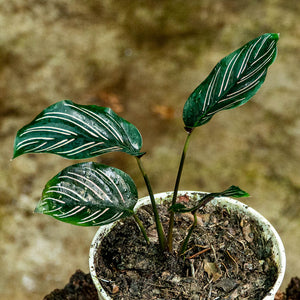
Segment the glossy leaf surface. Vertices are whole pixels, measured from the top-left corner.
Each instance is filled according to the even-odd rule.
[[[89,162],[74,165],[67,167],[49,181],[45,187],[41,199],[37,205],[35,212],[46,214],[51,216],[61,221],[82,226],[97,226],[107,224],[122,218],[128,217],[133,214],[133,209],[138,199],[138,195],[136,187],[132,179],[125,173],[118,169],[100,164]]]
[[[201,207],[202,207],[208,203],[208,202],[217,197],[235,197],[233,198],[247,197],[250,195],[249,194],[238,187],[236,186],[230,186],[229,188],[221,192],[217,193],[212,193],[206,194],[203,198],[199,200],[197,205],[191,208],[188,207],[181,203],[177,203],[173,205],[169,208],[169,210],[177,213],[191,212],[195,211]]]
[[[279,34],[269,33],[261,36],[249,42],[242,47],[225,57],[217,64],[209,75],[193,92],[189,97],[184,107],[183,114],[184,123],[187,128],[193,128],[205,124],[212,118],[214,114],[220,111],[233,108],[241,105],[247,102],[257,91],[265,80],[268,68],[276,58],[277,50],[277,42],[279,38]]]
[[[56,103],[47,108],[30,123],[18,131],[15,141],[14,150],[14,158],[25,153],[53,153],[71,159],[80,159],[87,158],[110,152],[121,151],[135,156],[140,155],[140,151],[142,144],[142,139],[140,134],[136,127],[113,112],[110,108],[106,108],[93,105],[78,105],[69,100],[65,100]]]
[[[216,197],[224,196],[225,197],[231,197],[238,198],[245,197],[249,197],[249,194],[241,189],[237,186],[230,186],[230,187],[222,192],[218,193],[213,193],[208,195],[214,195]]]

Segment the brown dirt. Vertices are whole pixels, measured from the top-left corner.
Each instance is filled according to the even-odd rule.
[[[77,270],[71,277],[68,284],[62,289],[56,289],[48,295],[44,297],[44,300],[67,300],[65,299],[72,300],[93,300],[98,299],[97,291],[92,281],[90,274],[86,274],[80,270]]]
[[[286,291],[286,294],[287,300],[295,300],[300,299],[300,278],[296,277],[293,277],[290,282]]]
[[[140,212],[140,217],[146,224],[148,233],[152,240],[151,245],[147,246],[133,220],[128,219],[118,224],[105,239],[99,252],[97,273],[103,285],[109,294],[115,299],[187,299],[201,299],[205,296],[209,295],[214,299],[219,297],[229,299],[237,299],[241,296],[245,299],[258,300],[263,298],[276,280],[277,269],[272,260],[272,254],[269,242],[261,239],[258,226],[246,216],[236,214],[220,207],[214,208],[210,206],[199,212],[198,217],[198,225],[192,237],[184,257],[176,255],[180,245],[191,223],[191,215],[187,214],[181,215],[176,218],[176,230],[174,236],[175,251],[171,253],[161,253],[156,242],[154,225],[152,222],[151,211],[148,207]],[[162,219],[163,224],[168,224],[165,215]],[[165,207],[164,214],[168,214]]]
[[[97,293],[92,281],[90,274],[85,274],[81,271],[77,270],[71,277],[69,282],[64,289],[56,289],[48,295],[44,297],[44,300],[77,300],[85,299],[86,300],[98,300]],[[275,297],[275,300],[295,300],[300,299],[300,279],[297,277],[292,278],[287,288],[285,293],[278,291]]]

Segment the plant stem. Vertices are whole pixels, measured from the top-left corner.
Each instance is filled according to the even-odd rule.
[[[156,224],[157,234],[158,232],[158,237],[161,249],[164,251],[166,247],[166,239],[162,226],[159,216],[158,212],[157,207],[152,189],[149,179],[146,173],[142,163],[140,157],[136,157],[139,168],[143,176],[145,183],[147,187],[150,198],[153,211],[154,215],[154,219]]]
[[[188,130],[187,131],[188,135],[187,135],[186,139],[182,153],[181,159],[178,171],[174,189],[172,201],[171,205],[175,205],[177,197],[179,185],[182,173],[184,163],[189,143],[190,138],[192,131],[192,129]],[[174,212],[171,212],[170,215],[168,233],[167,239],[167,243],[168,251],[171,252],[173,247],[173,238],[174,218]]]
[[[134,213],[133,216],[141,231],[145,239],[147,244],[150,244],[150,242],[145,229],[141,221],[138,217],[136,213]]]
[[[192,226],[191,226],[187,235],[181,247],[179,254],[180,255],[184,253],[186,251],[189,240],[193,232],[193,231],[197,225],[197,218],[196,211],[193,213],[194,219]]]
[[[183,243],[179,252],[179,255],[181,255],[186,251],[189,240],[193,232],[193,231],[197,225],[197,217],[196,213],[198,210],[199,209],[204,206],[209,202],[215,198],[215,195],[211,194],[207,194],[209,195],[204,196],[203,200],[202,198],[200,204],[195,207],[191,213],[193,214],[194,218],[194,220],[192,226],[191,226],[187,235]]]

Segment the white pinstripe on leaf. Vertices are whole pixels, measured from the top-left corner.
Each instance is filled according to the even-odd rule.
[[[36,212],[47,214],[59,220],[81,226],[95,226],[107,224],[121,218],[132,215],[134,207],[138,198],[136,187],[129,175],[118,169],[95,163],[90,162],[77,164],[66,168],[50,180],[44,189],[42,197],[36,208]]]
[[[220,111],[233,108],[241,105],[250,100],[252,96],[256,93],[264,81],[269,67],[275,59],[277,51],[276,45],[279,37],[278,34],[265,34],[249,42],[242,47],[223,58],[215,67],[209,75],[194,91],[186,101],[183,112],[183,120],[187,128],[193,128],[205,124],[212,118],[214,114]]]
[[[111,109],[92,105],[78,105],[69,100],[65,100],[56,103],[47,108],[30,123],[18,131],[15,141],[14,150],[14,157],[27,153],[44,152],[57,154],[69,159],[78,159],[87,158],[106,153],[116,151],[121,151],[136,156],[141,154],[142,139],[139,132],[135,126],[115,114]]]

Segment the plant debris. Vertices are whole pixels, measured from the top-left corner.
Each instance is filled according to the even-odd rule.
[[[114,299],[122,300],[129,299],[179,299],[183,300],[210,299],[244,299],[259,300],[263,298],[271,288],[277,278],[277,268],[273,260],[270,241],[262,239],[259,226],[250,218],[222,207],[207,206],[198,212],[198,225],[191,238],[187,250],[183,256],[177,256],[177,252],[192,221],[191,214],[176,215],[174,237],[174,253],[161,253],[157,241],[150,206],[139,210],[139,216],[144,223],[151,238],[151,245],[147,246],[135,222],[129,218],[118,223],[104,239],[96,259],[97,273],[101,283],[109,295]],[[167,225],[168,215],[167,208],[162,205],[158,210],[163,213],[161,217],[163,225]]]

